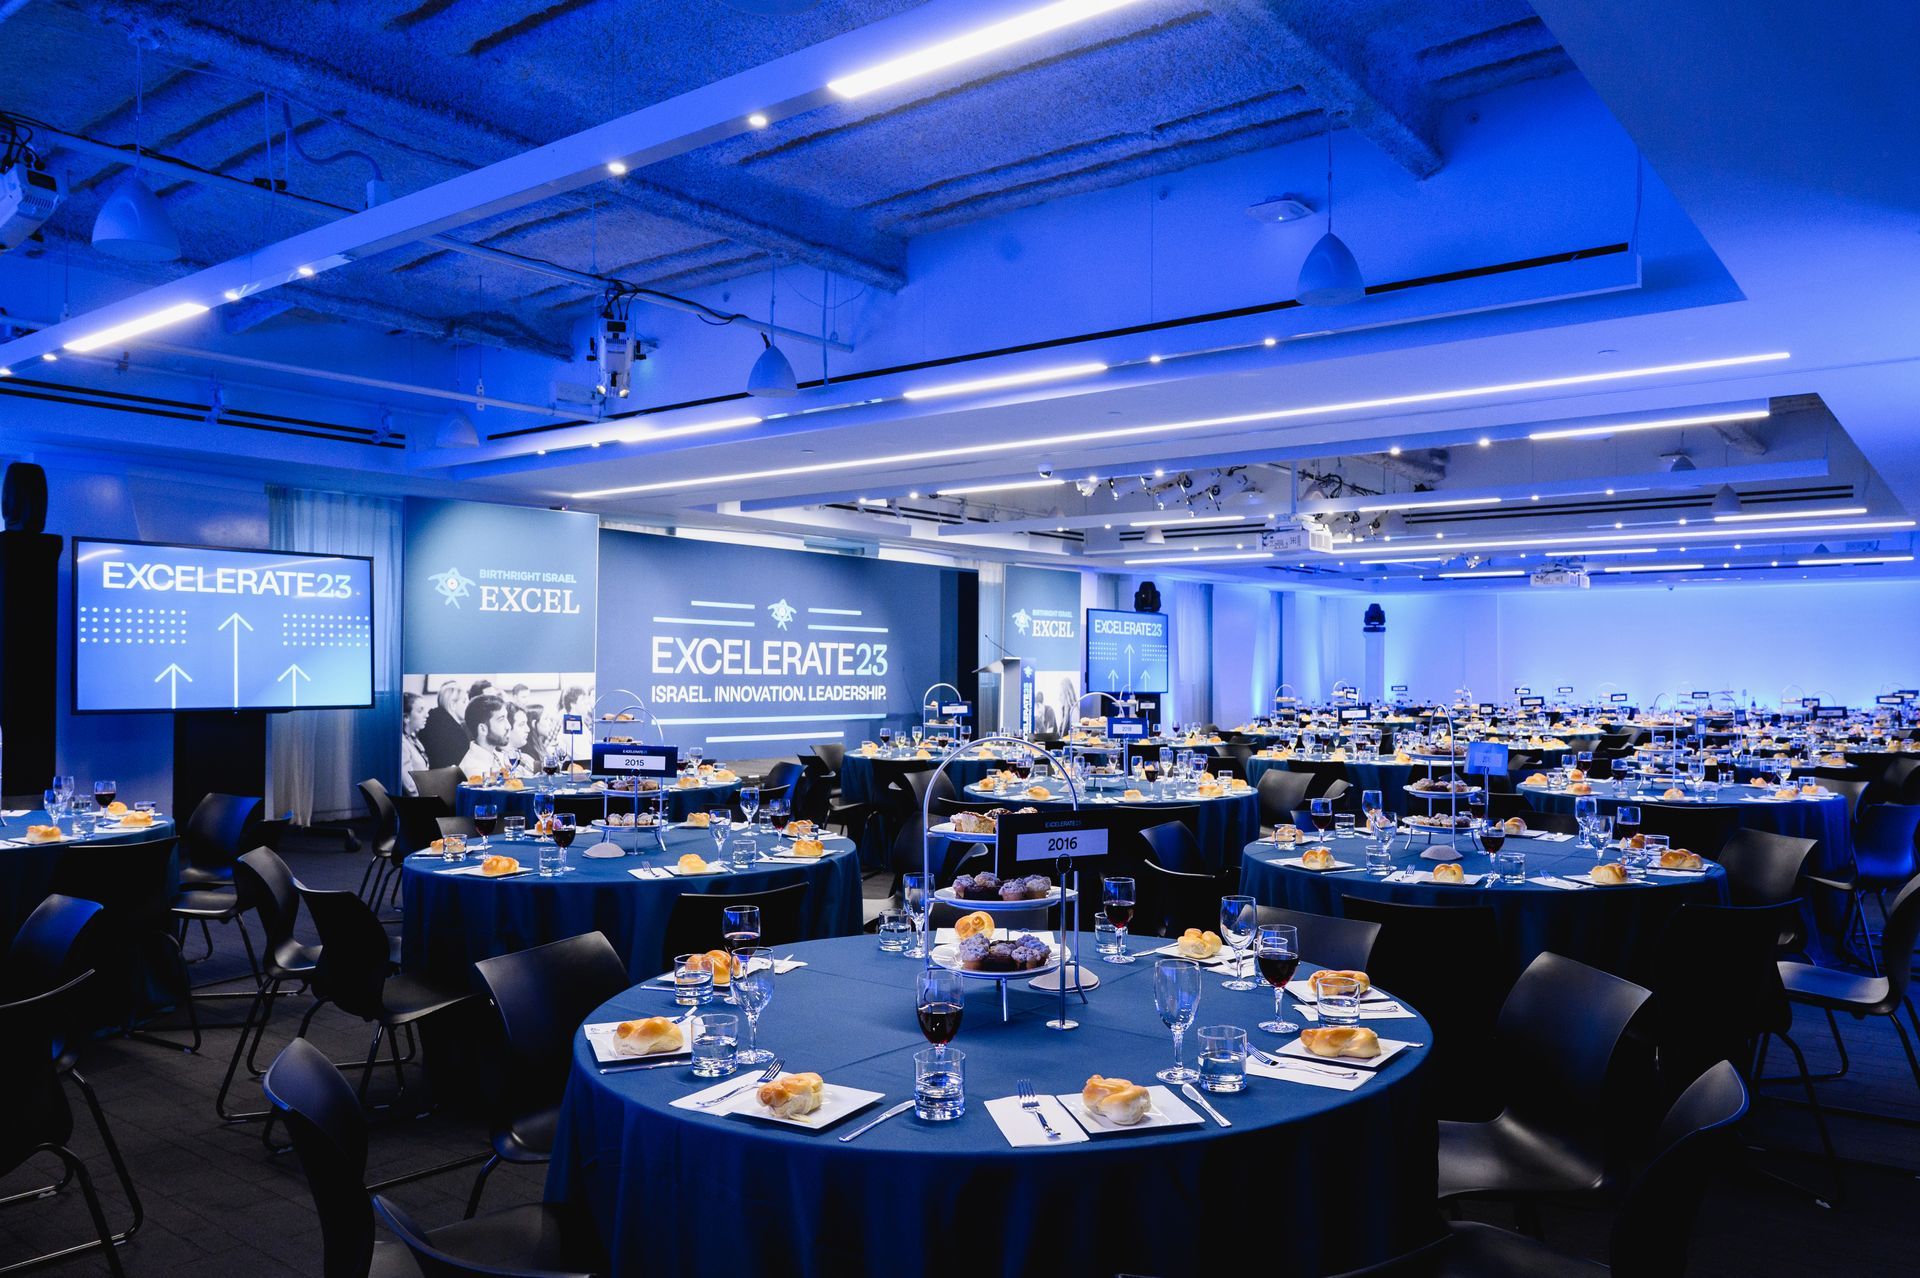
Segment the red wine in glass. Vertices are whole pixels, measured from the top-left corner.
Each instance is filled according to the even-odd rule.
[[[1326,812],[1312,812],[1311,817],[1312,823],[1317,831],[1324,832],[1332,830],[1335,824],[1334,815],[1330,810]]]
[[[476,815],[473,819],[476,831],[483,837],[490,837],[495,831],[498,825],[498,815],[490,815],[484,816]]]
[[[1285,954],[1270,952],[1260,952],[1257,958],[1258,968],[1263,979],[1276,989],[1283,987],[1292,980],[1301,960],[1297,954]]]
[[[551,829],[550,834],[556,846],[562,849],[570,847],[574,840],[577,827],[556,825]]]
[[[103,809],[115,802],[117,791],[112,785],[105,788],[96,787],[94,791],[94,797],[98,806]]]
[[[1490,856],[1499,853],[1507,838],[1505,831],[1498,823],[1493,823],[1481,831],[1481,839],[1485,852]]]
[[[1032,764],[1030,760],[1022,758],[1009,759],[1009,768],[1019,780],[1025,781],[1030,778],[1032,771]]]
[[[960,1026],[964,1008],[962,1004],[943,1002],[933,1002],[918,1006],[917,1014],[920,1027],[927,1040],[936,1046],[944,1046],[952,1041]]]
[[[543,770],[546,776],[550,778],[554,777],[557,773],[559,769],[557,760],[549,759],[543,763]]]
[[[1104,902],[1102,908],[1115,928],[1123,930],[1129,927],[1136,908],[1136,902],[1108,900]]]

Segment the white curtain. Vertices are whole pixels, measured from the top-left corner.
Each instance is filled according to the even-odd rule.
[[[1163,711],[1163,719],[1170,721],[1198,721],[1209,714],[1212,702],[1211,685],[1211,656],[1212,588],[1208,584],[1176,581],[1165,586],[1163,606],[1171,618],[1172,705]]]
[[[304,553],[365,555],[373,558],[374,705],[368,710],[296,710],[270,716],[267,810],[305,824],[360,815],[362,805],[355,784],[371,776],[393,788],[398,769],[400,592],[401,510],[398,501],[274,486],[269,488],[270,547]]]

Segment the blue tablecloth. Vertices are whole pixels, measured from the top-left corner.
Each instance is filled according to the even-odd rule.
[[[50,892],[59,858],[67,849],[95,844],[132,842],[171,837],[176,833],[174,821],[158,817],[151,826],[122,831],[110,825],[82,843],[30,844],[14,842],[24,836],[29,825],[53,824],[51,816],[43,809],[35,809],[18,816],[8,815],[5,828],[0,828],[0,946],[4,945]],[[70,820],[62,826],[71,831]]]
[[[1673,909],[1684,902],[1727,903],[1726,874],[1710,862],[1707,875],[1647,879],[1648,885],[1570,891],[1541,885],[1456,886],[1391,882],[1360,872],[1330,874],[1276,864],[1279,859],[1298,856],[1298,847],[1279,849],[1263,841],[1243,849],[1241,890],[1261,903],[1326,915],[1344,915],[1343,899],[1348,896],[1415,904],[1492,905],[1510,969],[1504,976],[1512,979],[1542,952],[1551,951],[1630,978],[1639,974],[1640,959]],[[1596,863],[1594,851],[1568,843],[1544,843],[1530,839],[1511,839],[1506,847],[1526,852],[1528,876],[1564,877],[1589,872]],[[1435,863],[1419,859],[1427,841],[1415,835],[1395,841],[1395,868],[1411,870],[1431,869]],[[1362,838],[1328,840],[1340,860],[1358,865],[1365,863]],[[1489,858],[1477,851],[1463,852],[1462,867],[1469,874],[1485,873]]]
[[[1082,807],[1124,807],[1130,809],[1197,808],[1196,843],[1212,867],[1225,867],[1243,844],[1260,836],[1261,826],[1257,794],[1250,788],[1246,791],[1213,798],[1179,797],[1152,797],[1142,802],[1121,801],[1118,790],[1082,790]],[[1065,788],[1056,781],[1035,782],[1055,796],[1045,801],[1025,797],[1025,787],[1014,788],[1011,793],[984,793],[970,787],[964,794],[968,800],[1000,802],[1012,808],[1030,805],[1043,809],[1068,806]]]
[[[493,786],[475,786],[462,783],[457,790],[457,815],[471,817],[474,805],[483,802],[499,805],[501,817],[520,816],[533,824],[535,795],[542,793],[552,793],[572,799],[600,799],[608,796],[608,806],[612,812],[631,812],[635,810],[635,793],[627,791],[596,791],[586,787],[565,786],[555,791],[543,791],[530,784],[525,789],[514,790]],[[736,781],[722,784],[691,787],[668,786],[663,790],[667,797],[669,820],[683,821],[692,812],[733,806],[742,785]],[[643,791],[638,794],[640,811],[649,811],[661,791]]]
[[[666,855],[659,854],[652,831],[616,831],[616,841],[643,855],[598,860],[581,855],[598,841],[598,831],[583,831],[567,857],[575,872],[555,877],[528,875],[499,880],[436,873],[449,867],[431,854],[410,858],[403,867],[403,967],[465,981],[474,961],[593,930],[605,932],[637,981],[662,972],[662,945],[673,904],[684,893],[738,893],[759,891],[804,881],[811,885],[802,910],[803,935],[810,938],[852,934],[861,927],[861,881],[852,843],[844,839],[827,839],[828,853],[814,864],[767,863],[734,873],[663,880],[634,878],[628,871],[643,866],[668,865],[689,850],[713,859],[715,845],[706,830],[668,830]],[[495,837],[494,848],[533,866],[538,844],[533,840],[511,842]]]
[[[905,757],[870,757],[850,751],[844,758],[840,773],[841,798],[844,802],[870,804],[877,802],[879,789],[878,778],[890,769],[898,772],[931,771],[940,765],[940,757],[922,760]],[[1005,766],[1004,760],[968,757],[952,761],[946,774],[958,789],[974,784],[990,772]]]
[[[846,1145],[835,1138],[863,1119],[813,1133],[743,1117],[701,1115],[668,1104],[706,1085],[679,1068],[600,1075],[579,1035],[546,1190],[549,1200],[583,1202],[596,1220],[617,1274],[736,1277],[902,1275],[1197,1274],[1235,1265],[1230,1240],[1247,1240],[1265,1255],[1258,1269],[1316,1275],[1372,1264],[1406,1248],[1431,1226],[1435,1185],[1434,1131],[1424,1093],[1424,1049],[1410,1049],[1353,1092],[1254,1077],[1244,1093],[1210,1098],[1235,1125],[1107,1137],[1061,1147],[1010,1148],[984,1106],[1029,1077],[1041,1093],[1077,1093],[1093,1072],[1153,1085],[1152,1072],[1171,1063],[1171,1042],[1153,1010],[1151,960],[1123,966],[1092,963],[1103,984],[1070,1009],[1081,1028],[1065,1034],[1043,1028],[1059,1003],[1014,982],[1012,1020],[1002,1024],[992,982],[968,982],[968,1011],[954,1046],[966,1053],[968,1112],[958,1120],[934,1125],[904,1113]],[[886,1093],[875,1112],[912,1095],[913,1053],[924,1048],[913,1013],[914,960],[880,954],[865,936],[795,947],[810,966],[780,977],[759,1034],[791,1071],[818,1071],[831,1083]],[[1254,1026],[1273,1006],[1270,992],[1228,992],[1208,973],[1196,1023]],[[670,1011],[669,996],[629,990],[592,1016],[594,1023]],[[1429,1042],[1424,1020],[1380,1021],[1383,1036]],[[1280,1041],[1252,1028],[1255,1043],[1273,1049]]]
[[[1808,870],[1818,874],[1838,874],[1851,866],[1853,858],[1848,810],[1844,797],[1836,794],[1817,799],[1771,800],[1772,787],[1733,785],[1720,788],[1720,802],[1673,804],[1690,808],[1732,811],[1739,826],[1820,841]],[[1573,814],[1576,796],[1523,785],[1519,789],[1534,810]],[[1660,788],[1646,793],[1629,795],[1597,794],[1602,812],[1610,814],[1622,804],[1668,803],[1658,798]]]

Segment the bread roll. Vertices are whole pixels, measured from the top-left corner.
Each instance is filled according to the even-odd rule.
[[[1458,863],[1443,863],[1436,866],[1432,872],[1432,880],[1437,883],[1464,883],[1464,871]]]
[[[1050,799],[1052,795],[1050,791],[1043,786],[1035,785],[1027,788],[1026,797],[1038,800]]]
[[[711,814],[707,812],[697,812],[689,815],[685,823],[690,828],[704,829],[710,827],[711,819]]]
[[[1662,793],[1661,798],[1664,801],[1673,801],[1684,800],[1686,796],[1685,792],[1677,787],[1669,787]]]
[[[1523,818],[1516,816],[1507,819],[1501,823],[1505,833],[1512,835],[1523,834],[1529,829]]]
[[[1549,779],[1545,774],[1536,772],[1528,776],[1522,783],[1524,786],[1547,786],[1549,783]]]
[[[983,935],[991,939],[996,929],[992,915],[983,911],[977,911],[961,917],[954,923],[954,931],[957,939],[963,941],[976,935]]]
[[[645,1019],[625,1021],[616,1026],[614,1033],[614,1050],[622,1056],[643,1056],[680,1050],[685,1045],[680,1026],[665,1017],[650,1017]]]
[[[790,855],[813,858],[823,857],[825,850],[824,844],[820,839],[802,837],[795,839],[790,850]]]
[[[1630,881],[1625,868],[1617,863],[1607,863],[1596,866],[1589,874],[1590,881],[1605,885],[1623,885]]]
[[[1363,995],[1369,992],[1371,988],[1367,975],[1364,971],[1327,969],[1312,973],[1308,979],[1310,985],[1316,998],[1321,996],[1321,982],[1327,978],[1348,978],[1354,980],[1358,986],[1357,993]]]
[[[1302,1030],[1299,1040],[1311,1054],[1324,1057],[1346,1057],[1358,1059],[1372,1059],[1382,1054],[1377,1034],[1373,1030],[1362,1027],[1318,1027]]]
[[[701,873],[709,869],[709,863],[697,854],[689,853],[679,857],[677,863],[677,869],[684,873]]]
[[[116,800],[107,805],[105,809],[106,815],[117,817],[125,816],[129,810],[127,803]]]
[[[1593,786],[1585,781],[1570,783],[1567,788],[1567,793],[1578,796],[1591,795]]]
[[[777,1117],[788,1118],[799,1118],[818,1110],[823,1100],[824,1086],[822,1077],[816,1073],[782,1074],[779,1078],[760,1086],[756,1094],[757,1100]]]
[[[1197,959],[1211,958],[1220,952],[1222,945],[1220,937],[1215,933],[1194,928],[1188,928],[1174,945],[1179,956]]]
[[[1662,852],[1659,861],[1660,867],[1668,869],[1699,870],[1704,868],[1704,859],[1687,849],[1669,849]]]
[[[497,854],[485,856],[481,863],[482,875],[494,876],[512,873],[520,869],[519,862],[513,857]]]
[[[714,949],[706,952],[705,956],[709,969],[713,974],[713,982],[716,987],[730,985],[733,962],[732,956],[725,949]]]
[[[782,832],[789,837],[811,836],[815,830],[815,822],[803,819],[789,821]]]
[[[1331,868],[1336,864],[1336,860],[1331,850],[1323,847],[1316,847],[1305,850],[1301,855],[1300,860],[1303,867],[1311,869],[1326,869]]]
[[[1146,1088],[1135,1084],[1128,1080],[1115,1078],[1110,1079],[1096,1074],[1090,1077],[1083,1088],[1082,1101],[1090,1113],[1120,1125],[1131,1125],[1143,1121],[1151,1107],[1151,1098]]]
[[[59,824],[41,825],[28,825],[24,841],[32,843],[58,842],[63,840],[65,836]]]

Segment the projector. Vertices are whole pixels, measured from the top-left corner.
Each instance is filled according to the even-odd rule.
[[[52,216],[64,199],[64,187],[58,175],[21,161],[0,174],[0,252],[11,250],[24,244]]]
[[[1590,587],[1590,578],[1585,570],[1574,568],[1544,568],[1535,571],[1529,575],[1529,585],[1533,587],[1586,589]]]
[[[1333,539],[1331,531],[1316,523],[1307,527],[1287,526],[1266,530],[1261,533],[1259,543],[1262,549],[1282,553],[1310,551],[1321,553],[1332,553]]]

